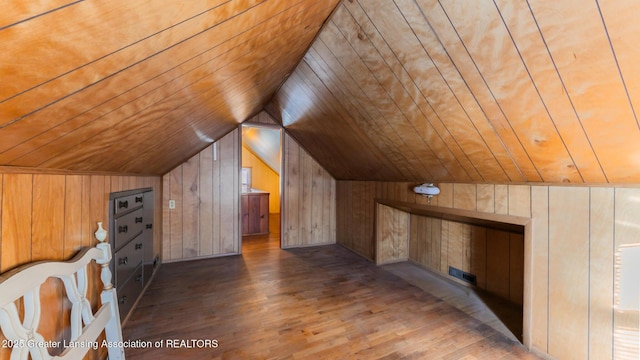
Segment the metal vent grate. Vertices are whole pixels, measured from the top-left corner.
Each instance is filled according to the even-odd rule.
[[[449,266],[449,275],[469,283],[473,285],[476,285],[476,276],[472,274],[468,273],[456,268]]]

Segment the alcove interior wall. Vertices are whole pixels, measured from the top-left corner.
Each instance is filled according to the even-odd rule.
[[[449,267],[456,268],[474,276],[476,280],[476,287],[490,293],[521,306],[523,302],[524,256],[524,227],[519,232],[432,217],[410,214],[410,221],[408,260],[459,283],[468,284],[449,274]]]

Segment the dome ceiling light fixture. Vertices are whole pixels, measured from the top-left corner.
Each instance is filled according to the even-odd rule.
[[[440,193],[440,189],[432,183],[424,183],[424,184],[417,186],[415,186],[413,190],[417,194],[428,197],[427,198],[428,203],[430,206],[431,198],[434,196],[439,194]]]

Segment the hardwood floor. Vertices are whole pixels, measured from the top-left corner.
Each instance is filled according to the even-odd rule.
[[[252,252],[260,252],[266,250],[280,249],[280,214],[269,214],[269,235],[251,235],[242,237],[242,253],[245,254]]]
[[[282,250],[267,238],[243,240],[243,255],[162,265],[152,283],[123,329],[125,340],[151,341],[147,349],[126,349],[128,359],[378,359],[535,359],[521,345],[487,325],[382,268],[378,267],[338,245],[286,250]],[[216,340],[217,348],[213,347],[204,340]]]
[[[455,283],[449,280],[445,280],[442,276],[422,268],[410,262],[401,262],[382,266],[384,269],[398,276],[404,280],[439,298],[468,315],[491,327],[514,341],[522,341],[523,307],[488,293]]]

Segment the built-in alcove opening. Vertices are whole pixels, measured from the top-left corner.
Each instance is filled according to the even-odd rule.
[[[408,281],[430,292],[502,332],[511,332],[511,337],[527,344],[527,317],[530,312],[527,306],[525,284],[527,275],[525,253],[529,220],[525,218],[391,201],[379,200],[376,206],[376,263],[380,265],[387,264],[388,269]]]

